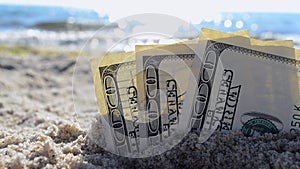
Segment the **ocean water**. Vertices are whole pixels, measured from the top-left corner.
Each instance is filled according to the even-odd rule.
[[[71,24],[75,23],[80,24],[86,24],[86,25],[90,24],[99,25],[108,23],[108,16],[101,16],[93,10],[88,10],[71,8],[50,6],[21,5],[12,5],[6,4],[4,5],[0,5],[0,30],[5,31],[5,30],[28,29],[54,29],[65,24]]]
[[[103,16],[92,10],[61,7],[49,6],[17,5],[5,4],[0,4],[0,43],[13,43],[31,45],[50,45],[59,47],[66,46],[75,49],[84,44],[84,42],[92,36],[96,30],[109,23],[109,15],[105,15]],[[295,41],[296,46],[300,44],[300,21],[299,23],[300,13],[228,13],[221,13],[217,16],[213,18],[206,18],[202,19],[199,15],[199,22],[193,23],[191,24],[200,30],[203,27],[214,29],[227,32],[248,29],[252,36],[264,39],[291,39]],[[105,44],[105,37],[99,37],[100,46]],[[188,30],[181,30],[181,34],[187,34],[188,37]],[[115,26],[108,29],[113,29],[118,28],[118,25]]]

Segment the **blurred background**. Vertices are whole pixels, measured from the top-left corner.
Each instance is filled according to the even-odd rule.
[[[264,39],[291,39],[295,41],[295,46],[299,48],[300,38],[300,24],[298,21],[300,15],[297,10],[298,2],[289,0],[279,4],[268,0],[263,2],[255,1],[239,3],[240,1],[229,0],[228,2],[220,4],[216,2],[199,2],[185,1],[185,4],[167,1],[162,2],[156,1],[147,2],[131,1],[122,2],[114,1],[96,1],[88,0],[83,2],[70,0],[62,1],[55,0],[50,2],[44,0],[40,1],[34,0],[29,1],[21,0],[0,1],[0,55],[55,55],[59,52],[72,57],[76,57],[78,53],[88,39],[94,35],[95,31],[107,24],[127,16],[141,13],[150,12],[166,14],[181,18],[195,27],[200,31],[191,33],[188,28],[179,27],[177,37],[190,39],[198,36],[202,27],[210,28],[222,31],[235,31],[248,29],[253,37]],[[100,48],[106,45],[107,38],[104,34],[96,37],[94,45]],[[121,26],[112,24],[104,29],[109,32]],[[134,29],[138,24],[130,21],[130,29]]]

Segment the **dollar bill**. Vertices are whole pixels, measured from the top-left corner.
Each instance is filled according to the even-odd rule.
[[[187,96],[188,101],[185,102],[184,109],[185,113],[190,113],[187,124],[190,130],[199,132],[213,129],[220,130],[241,130],[245,135],[250,136],[256,133],[263,133],[268,132],[273,133],[277,133],[281,131],[291,131],[299,128],[297,119],[299,115],[295,111],[299,98],[298,79],[297,74],[299,61],[291,57],[276,55],[236,45],[228,44],[221,42],[208,40],[199,45],[202,52],[197,55],[201,57],[202,62],[194,63],[195,76],[198,80],[196,84],[190,84]]]
[[[105,146],[109,151],[119,155],[127,156],[131,157],[138,156],[140,152],[139,145],[139,135],[140,131],[139,129],[138,94],[136,86],[136,66],[134,53],[130,53],[114,54],[106,56],[102,58],[96,58],[91,61],[94,78],[95,88],[101,115],[104,127],[106,127],[103,134],[105,135]]]
[[[191,68],[195,54],[192,48],[193,44],[174,44],[176,45],[144,47],[146,46],[136,46],[137,70],[140,74],[138,82],[138,90],[140,94],[140,119],[145,122],[139,126],[141,130],[146,131],[141,138],[146,138],[141,143],[145,147],[154,146],[164,142],[174,142],[173,136],[175,135],[180,119],[179,117],[183,107],[183,104],[188,85],[189,77],[191,74]]]
[[[263,50],[268,51],[274,54],[280,55],[284,55],[287,57],[294,58],[294,53],[292,48],[291,48],[293,45],[292,41],[284,40],[277,40],[265,41],[259,40],[252,38],[250,38],[249,33],[248,31],[241,31],[237,32],[227,33],[222,32],[204,28],[206,29],[202,29],[202,34],[199,39],[202,40],[216,40],[220,41],[224,43],[228,43],[234,45],[239,45],[248,48],[253,48],[259,50]],[[209,137],[216,129],[217,124],[216,126],[215,124],[215,128],[210,128],[205,130],[205,132],[200,132],[199,127],[197,130],[192,128],[192,131],[197,133],[201,135],[198,137],[204,141],[209,138]],[[202,62],[204,62],[203,58],[196,58],[195,60],[200,66]],[[217,80],[214,81],[215,86],[216,86],[220,85],[221,81]],[[186,116],[181,118],[183,119],[183,123],[189,120],[191,120]],[[203,49],[199,48],[201,49],[197,50],[197,51],[201,53]],[[197,72],[197,65],[196,67],[194,66],[195,71]],[[187,128],[191,129],[191,125]],[[180,128],[185,130],[185,127]],[[218,93],[214,93],[215,96]]]

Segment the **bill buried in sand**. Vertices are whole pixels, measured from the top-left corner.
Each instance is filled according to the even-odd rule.
[[[222,130],[241,130],[245,135],[250,136],[256,133],[277,133],[281,131],[289,132],[296,125],[292,126],[291,123],[295,117],[294,107],[297,103],[299,98],[298,81],[297,73],[299,62],[293,58],[281,56],[254,50],[247,48],[215,41],[202,41],[203,51],[197,55],[202,58],[202,62],[194,62],[193,67],[196,67],[194,74],[198,80],[197,84],[190,84],[184,109],[185,113],[190,113],[190,119],[188,126],[193,130],[204,131],[213,129]],[[217,77],[220,79],[215,78],[216,73],[222,73]],[[218,85],[214,86],[215,81],[219,81]],[[219,69],[220,62],[224,68]]]
[[[136,46],[136,52],[114,54],[91,60],[97,98],[105,128],[105,147],[110,151],[119,155],[134,157],[141,157],[143,153],[148,152],[148,156],[161,153],[175,145],[189,132],[197,133],[204,141],[216,130],[241,130],[247,137],[259,133],[277,133],[281,131],[294,131],[299,130],[300,124],[298,98],[299,100],[298,69],[299,64],[295,57],[293,44],[288,41],[271,41],[267,42],[251,39],[245,31],[233,34],[219,33],[209,30],[203,30],[202,38],[190,42],[168,45]],[[172,146],[168,148],[159,147],[166,143]]]
[[[92,65],[95,69],[93,69],[95,83],[99,106],[102,117],[103,124],[106,128],[105,137],[106,148],[116,154],[126,156],[139,153],[140,150],[139,145],[139,128],[138,93],[137,93],[135,73],[136,68],[133,53],[124,53],[122,54],[118,54],[108,55],[101,59],[95,59],[91,61]]]
[[[204,51],[208,51],[200,47],[199,53],[197,53],[199,58],[194,60],[193,70],[197,73],[201,72],[198,79],[199,85],[197,89],[199,90],[198,96],[195,96],[195,100],[192,104],[194,106],[194,110],[198,108],[198,111],[194,111],[191,118],[184,118],[187,120],[183,120],[183,123],[189,120],[193,125],[189,124],[189,130],[195,131],[197,133],[201,133],[200,137],[203,136],[207,139],[215,129],[232,130],[232,122],[234,114],[237,108],[238,99],[241,88],[241,85],[233,86],[232,83],[234,74],[232,70],[228,70],[222,67],[227,65],[222,64],[222,61],[218,61],[217,56],[210,56],[214,53],[209,52],[204,56],[200,54]],[[247,43],[242,43],[238,41],[244,39],[234,39],[228,34],[212,30],[204,29],[200,38],[201,40],[210,39],[217,39],[221,42],[226,42],[235,45],[242,45],[246,48],[252,48],[260,50],[265,50],[272,53],[283,55],[288,58],[294,58],[294,49],[292,49],[293,43],[290,41],[263,41],[254,39],[250,39],[251,46],[247,45]],[[273,132],[271,131],[261,130],[260,133],[269,132]],[[214,78],[215,74],[219,74],[219,78]],[[248,62],[242,63],[242,61],[239,65],[248,64]],[[223,119],[223,123],[219,125],[220,120]],[[244,33],[242,37],[248,37]],[[227,112],[231,116],[225,116]],[[190,105],[191,100],[186,102]],[[205,105],[210,108],[206,109],[205,110]],[[295,74],[297,72],[291,72],[291,74]],[[208,114],[202,116],[204,112]],[[212,98],[210,103],[207,101]],[[233,59],[232,61],[233,65],[235,62]],[[238,128],[233,128],[234,130],[238,130]],[[217,38],[221,36],[221,40]],[[253,72],[258,71],[254,69]],[[207,136],[204,135],[208,132]]]
[[[137,70],[140,74],[138,77],[138,90],[140,94],[140,120],[141,118],[140,129],[144,131],[141,141],[142,147],[156,146],[161,143],[175,145],[181,140],[184,134],[178,132],[179,117],[183,108],[183,104],[188,85],[187,81],[188,81],[191,75],[191,67],[196,54],[192,48],[196,46],[192,44],[187,45],[185,44],[176,44],[172,45],[142,46],[136,46]]]

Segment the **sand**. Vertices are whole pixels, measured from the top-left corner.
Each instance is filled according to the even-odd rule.
[[[101,128],[97,120],[98,110],[92,87],[93,83],[88,62],[84,60],[76,65],[75,77],[73,75],[76,61],[62,56],[54,57],[25,57],[21,58],[0,56],[0,168],[128,168],[296,168],[300,168],[300,134],[283,133],[276,135],[268,134],[252,137],[244,137],[238,130],[224,133],[215,132],[205,143],[199,143],[196,135],[188,135],[181,143],[165,153],[152,157],[140,159],[131,159],[114,155],[106,151],[92,141],[101,138]]]

